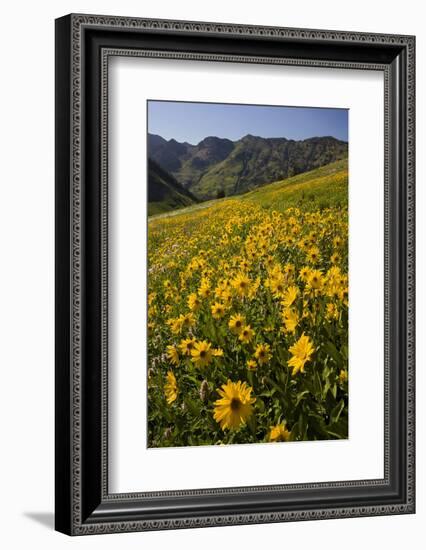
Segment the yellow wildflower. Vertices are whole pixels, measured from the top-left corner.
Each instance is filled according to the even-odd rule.
[[[167,381],[164,386],[164,392],[166,399],[166,400],[169,405],[173,403],[177,398],[178,391],[177,384],[175,376],[172,371],[168,371],[167,376]]]
[[[211,363],[213,355],[211,347],[211,343],[204,341],[196,342],[191,352],[192,359],[190,360],[198,367],[203,367]]]
[[[243,327],[245,322],[245,318],[241,315],[240,314],[236,314],[230,318],[228,325],[231,331],[235,334],[239,334],[241,331]]]
[[[257,364],[255,360],[251,359],[249,359],[246,364],[248,370],[256,370],[258,365]]]
[[[256,349],[254,356],[257,360],[260,365],[266,364],[271,359],[270,346],[269,344],[259,344]]]
[[[310,361],[311,357],[315,350],[315,349],[309,337],[303,334],[298,341],[289,348],[289,350],[292,355],[291,359],[288,362],[288,366],[293,367],[292,376],[296,375],[299,371],[303,373],[306,362]]]
[[[309,273],[307,280],[308,285],[311,289],[315,290],[319,290],[322,288],[324,280],[321,271],[317,270],[314,270]]]
[[[170,327],[171,330],[173,334],[178,334],[181,332],[182,328],[182,319],[180,318],[172,318],[167,321],[167,323]]]
[[[299,317],[297,313],[294,309],[285,309],[282,314],[282,318],[284,323],[284,328],[285,332],[290,333],[294,333],[299,321]]]
[[[248,343],[252,340],[254,336],[254,332],[250,325],[247,325],[242,328],[239,334],[239,340],[244,343]]]
[[[221,319],[225,314],[225,309],[224,305],[218,302],[217,302],[211,306],[211,310],[213,318],[216,319]]]
[[[253,410],[252,406],[256,399],[251,396],[252,388],[244,382],[239,381],[235,383],[228,379],[227,384],[223,384],[221,389],[216,390],[221,397],[214,402],[214,418],[220,425],[223,430],[229,429],[234,430],[245,424],[247,419],[251,416]]]
[[[291,432],[286,428],[286,421],[279,424],[270,427],[269,439],[270,442],[285,442],[289,441],[291,436]]]
[[[294,302],[299,294],[299,290],[297,286],[293,285],[289,287],[288,287],[285,292],[281,304],[286,307],[290,307]]]
[[[193,338],[190,338],[186,339],[182,339],[178,347],[180,351],[183,355],[190,356],[191,352],[194,347],[196,340]]]
[[[239,296],[243,297],[248,296],[250,289],[250,279],[246,274],[242,273],[240,273],[233,279],[232,284],[233,287]]]
[[[188,305],[191,311],[197,311],[201,306],[201,301],[195,293],[191,293],[188,297],[187,301]]]
[[[195,325],[195,319],[193,314],[192,313],[188,313],[186,314],[182,314],[179,316],[179,320],[180,320],[182,324],[182,328],[190,328]]]
[[[307,252],[307,256],[310,262],[314,264],[315,264],[319,261],[320,257],[320,252],[318,247],[316,246],[312,246]]]
[[[347,370],[344,370],[342,369],[339,374],[339,382],[342,384],[348,381],[348,374]]]
[[[179,363],[179,354],[177,349],[176,346],[172,345],[168,345],[166,349],[167,349],[167,356],[171,364],[178,365]]]

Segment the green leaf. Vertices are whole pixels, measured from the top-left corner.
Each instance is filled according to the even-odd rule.
[[[256,405],[258,409],[261,413],[264,412],[265,408],[265,405],[262,399],[258,397],[256,399]]]
[[[339,403],[332,409],[330,416],[330,420],[329,425],[331,425],[337,423],[344,408],[345,403],[343,399],[341,399]]]
[[[253,387],[253,373],[252,371],[248,371],[247,374],[248,381],[251,387],[252,385]]]
[[[295,407],[297,407],[302,399],[303,399],[305,395],[310,393],[309,390],[305,390],[297,394],[296,402],[295,403]]]
[[[339,421],[335,424],[329,427],[327,431],[330,435],[339,439],[347,439],[348,437],[348,422],[346,418],[341,417]]]
[[[195,416],[199,416],[198,415],[200,411],[200,406],[194,401],[188,398],[185,398],[185,404],[187,405],[188,411],[189,411],[191,415]]]
[[[336,348],[334,344],[330,341],[329,341],[324,345],[324,349],[329,356],[333,359],[338,366],[343,366],[344,362],[342,357],[341,355]]]
[[[257,428],[256,418],[254,414],[253,414],[248,418],[247,423],[247,424],[252,434],[252,435],[256,435],[256,426]]]

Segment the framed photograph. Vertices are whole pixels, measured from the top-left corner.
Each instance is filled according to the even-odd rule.
[[[415,513],[414,388],[414,303],[415,37],[390,35],[72,14],[56,21],[56,530],[73,535]]]

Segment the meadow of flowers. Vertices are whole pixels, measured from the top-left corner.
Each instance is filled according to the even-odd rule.
[[[348,220],[346,207],[291,207],[279,211],[262,207],[253,201],[236,198],[150,220],[148,246],[148,447],[337,439],[348,438]]]

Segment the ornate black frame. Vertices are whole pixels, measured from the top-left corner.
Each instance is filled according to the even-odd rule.
[[[376,515],[415,513],[414,407],[414,273],[415,37],[404,36],[178,21],[140,19],[72,14],[56,20],[56,458],[56,530],[73,535]],[[112,55],[122,55],[237,62],[290,64],[383,71],[385,80],[385,179],[384,192],[385,214],[385,474],[383,479],[339,482],[148,493],[109,494],[107,482],[107,223],[107,124],[108,118],[107,85],[108,58]]]

